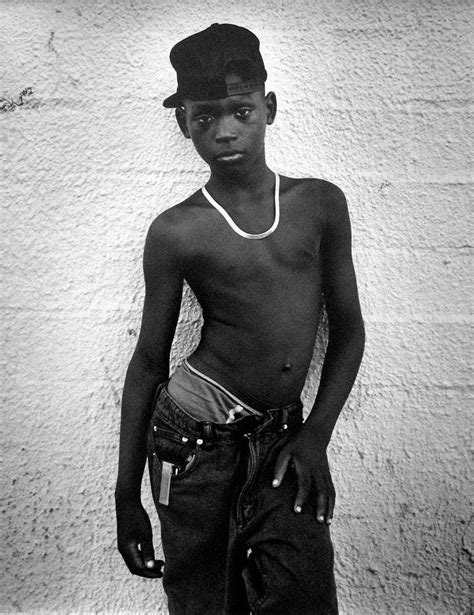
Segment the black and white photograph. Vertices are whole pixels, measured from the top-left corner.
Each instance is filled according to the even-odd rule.
[[[473,608],[472,278],[473,5],[467,0],[220,0],[0,0],[2,175],[2,387],[3,389],[1,614],[236,615],[469,615]]]

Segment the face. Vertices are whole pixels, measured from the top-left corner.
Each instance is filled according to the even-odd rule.
[[[276,111],[276,98],[272,92],[265,96],[262,90],[250,93],[231,96],[222,99],[205,101],[197,101],[185,100],[184,109],[177,109],[176,114],[179,125],[185,137],[191,138],[198,153],[211,168],[220,170],[251,167],[264,155],[264,145],[266,126],[273,123]]]

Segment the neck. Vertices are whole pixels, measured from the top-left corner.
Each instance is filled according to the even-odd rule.
[[[226,170],[224,173],[219,169],[212,169],[210,178],[208,184],[209,187],[234,191],[243,190],[251,192],[254,191],[260,191],[266,182],[273,181],[274,173],[268,167],[264,159],[260,163],[255,165],[251,168]]]

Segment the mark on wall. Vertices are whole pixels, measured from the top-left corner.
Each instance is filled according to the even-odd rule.
[[[48,46],[48,50],[52,52],[57,53],[57,51],[54,46],[53,43],[54,38],[55,36],[55,32],[51,30],[47,45]]]
[[[13,111],[17,107],[25,105],[26,102],[28,102],[28,98],[33,95],[33,91],[32,87],[28,87],[21,91],[17,99],[9,98],[4,97],[0,98],[0,111],[6,112],[9,111]]]

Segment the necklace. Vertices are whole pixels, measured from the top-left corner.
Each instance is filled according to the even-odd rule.
[[[275,231],[279,224],[280,212],[279,192],[280,180],[279,175],[275,172],[275,188],[274,201],[275,213],[274,222],[268,230],[262,233],[254,234],[248,233],[242,230],[234,221],[224,208],[208,193],[207,189],[203,186],[201,190],[203,194],[212,206],[214,206],[223,216],[234,231],[246,239],[263,239],[271,234]]]

